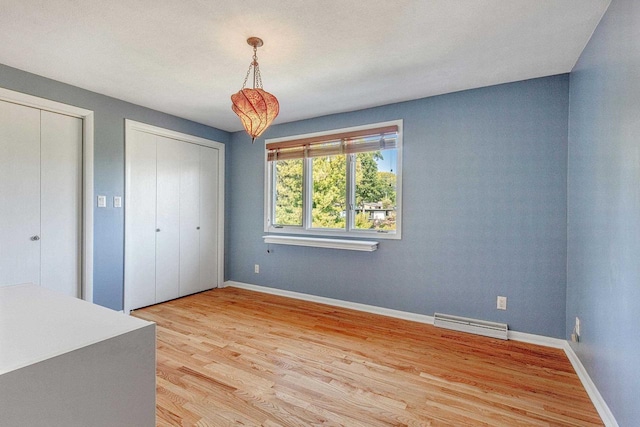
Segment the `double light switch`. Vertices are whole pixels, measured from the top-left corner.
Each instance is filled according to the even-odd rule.
[[[97,205],[99,208],[103,208],[107,206],[107,197],[103,195],[98,195],[97,200]],[[113,199],[113,207],[116,208],[121,208],[122,206],[122,197],[120,196],[114,196]]]

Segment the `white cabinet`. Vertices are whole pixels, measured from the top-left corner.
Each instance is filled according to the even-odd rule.
[[[14,285],[0,288],[0,421],[0,426],[65,427],[98,427],[121,426],[150,427],[155,426],[155,324],[132,317],[74,298],[33,285]]]
[[[39,285],[76,297],[80,296],[81,270],[82,144],[82,119],[7,102],[0,102],[0,286],[27,282]]]
[[[126,153],[125,257],[125,311],[165,301],[216,287],[223,282],[223,224],[224,146],[221,144],[133,122],[127,120]]]

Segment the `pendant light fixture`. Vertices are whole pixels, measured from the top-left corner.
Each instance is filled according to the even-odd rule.
[[[257,48],[262,46],[263,42],[260,38],[254,37],[247,38],[247,43],[253,47],[253,57],[243,83],[242,89],[231,96],[232,104],[232,109],[239,117],[246,131],[252,138],[252,142],[266,130],[277,116],[279,112],[279,103],[275,96],[263,90],[261,76],[257,59]],[[252,69],[253,67],[253,89],[245,88]]]

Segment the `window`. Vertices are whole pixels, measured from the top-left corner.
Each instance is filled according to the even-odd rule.
[[[401,133],[402,121],[395,121],[326,132],[266,140],[265,231],[278,233],[364,237],[399,239],[401,235]]]

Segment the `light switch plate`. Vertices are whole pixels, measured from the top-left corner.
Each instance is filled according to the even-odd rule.
[[[122,200],[121,196],[114,196],[113,200],[113,204],[114,208],[121,208],[122,206]]]
[[[100,207],[106,207],[106,196],[102,195],[99,195],[97,198],[97,206]]]

